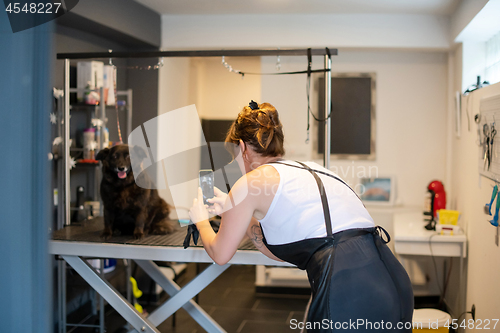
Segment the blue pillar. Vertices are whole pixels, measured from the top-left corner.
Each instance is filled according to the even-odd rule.
[[[50,148],[50,126],[49,117],[51,110],[51,78],[53,21],[18,33],[12,33],[7,15],[2,6],[0,13],[0,332],[52,332],[52,283],[50,261],[47,248],[50,217],[51,190],[50,185],[50,163],[47,158]]]

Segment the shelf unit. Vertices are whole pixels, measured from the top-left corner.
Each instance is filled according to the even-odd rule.
[[[96,151],[103,149],[104,139],[104,128],[109,127],[108,118],[115,114],[115,106],[108,106],[103,103],[92,105],[78,103],[71,105],[69,109],[64,107],[65,103],[69,101],[69,95],[80,91],[84,92],[90,90],[65,87],[62,96],[57,99],[57,110],[56,121],[58,125],[55,135],[62,138],[61,150],[54,156],[57,161],[57,181],[56,185],[58,198],[56,226],[57,231],[71,224],[71,213],[79,208],[71,208],[71,178],[78,174],[86,179],[87,187],[87,198],[91,197],[93,201],[100,201],[101,168],[99,163],[85,163],[77,162],[72,170],[70,169],[72,157],[76,159],[83,154],[83,148],[76,147],[77,136],[83,128],[96,127],[100,134],[100,141]],[[84,320],[99,313],[99,325],[89,325],[80,323],[67,323],[67,272],[69,268],[64,260],[58,260],[57,265],[58,295],[59,333],[65,333],[69,328],[82,327],[93,327],[98,328],[100,333],[104,333],[104,299],[97,294],[92,288],[89,289],[92,300],[92,313],[88,316]],[[125,106],[119,106],[115,117],[119,117],[121,124],[126,123],[125,129],[122,134],[125,140],[131,132],[132,124],[132,89],[117,92],[118,100],[125,100]],[[76,120],[84,120],[82,124],[71,123],[71,115]],[[91,119],[99,119],[101,123],[96,126],[92,126]],[[104,88],[99,88],[99,95],[104,97]],[[98,270],[102,271],[104,266],[102,258]],[[103,216],[103,207],[100,203],[100,215]],[[127,289],[127,296],[131,298],[131,293]],[[127,266],[127,276],[129,276],[129,267]]]
[[[58,202],[57,223],[56,228],[58,229],[71,224],[71,214],[72,210],[71,205],[71,182],[70,157],[79,158],[83,152],[83,148],[71,144],[71,134],[76,142],[75,134],[83,129],[73,125],[70,120],[66,127],[66,116],[63,109],[63,95],[58,101],[57,123],[59,124],[56,136],[62,137],[62,147],[59,158],[57,160],[57,168],[58,172],[57,176]],[[98,119],[102,122],[100,126],[95,126],[100,133],[103,133],[103,127],[109,127],[107,116],[109,113],[114,114],[115,106],[107,106],[103,104],[96,105],[78,104],[71,105],[69,114],[67,116],[68,120],[77,113],[86,114],[86,119],[84,125],[85,128],[92,127],[91,123],[91,119]],[[119,107],[119,114],[125,112],[126,130],[122,132],[126,140],[131,131],[132,123],[132,89],[123,91],[118,91],[116,96],[124,98],[126,105]],[[94,180],[92,188],[92,195],[86,195],[96,201],[100,201],[99,187],[101,179],[100,168],[99,163],[85,163],[77,162],[75,166],[74,170],[78,170],[82,168],[86,168],[94,173]],[[79,90],[86,91],[83,89],[78,89],[72,88],[68,91],[73,94]],[[103,148],[103,140],[100,140],[100,146],[95,150],[97,151]],[[103,92],[102,87],[99,91],[102,96]]]

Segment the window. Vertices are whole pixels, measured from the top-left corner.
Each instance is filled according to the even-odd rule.
[[[500,82],[500,32],[499,32],[486,42],[486,62],[485,79],[491,84],[495,83]]]

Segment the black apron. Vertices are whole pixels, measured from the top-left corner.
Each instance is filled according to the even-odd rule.
[[[263,231],[263,241],[267,248],[277,257],[307,271],[312,294],[312,299],[307,318],[306,328],[308,332],[331,332],[335,331],[370,332],[412,332],[411,326],[414,302],[410,279],[400,263],[386,245],[390,240],[388,233],[381,227],[357,229],[350,229],[332,234],[330,212],[323,184],[316,171],[299,162],[303,167],[282,163],[274,162],[307,170],[315,177],[321,196],[327,233],[326,237],[308,239],[280,245],[268,245]],[[323,173],[344,183],[341,179],[329,174]],[[382,232],[386,235],[387,241],[382,238]]]

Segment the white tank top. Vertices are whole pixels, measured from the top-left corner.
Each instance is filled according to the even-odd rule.
[[[306,239],[323,237],[327,235],[325,224],[324,213],[318,186],[312,174],[306,170],[277,163],[268,164],[278,171],[280,178],[279,185],[270,207],[265,217],[260,221],[267,243],[271,245],[285,244]],[[352,190],[340,181],[328,176],[317,173],[324,185],[329,205],[333,233],[355,228],[369,228],[375,226],[373,220],[360,200]],[[329,170],[313,162],[305,162],[310,168],[338,176]],[[302,167],[298,163],[286,160],[279,162]]]

